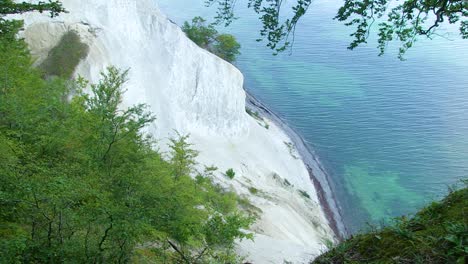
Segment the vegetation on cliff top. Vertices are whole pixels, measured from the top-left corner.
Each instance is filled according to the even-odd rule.
[[[322,264],[339,263],[442,263],[466,263],[468,254],[468,187],[463,189],[452,191],[442,202],[434,202],[421,210],[412,218],[403,217],[395,219],[394,223],[389,226],[373,230],[368,233],[358,234],[341,243],[326,253],[316,259],[313,263]]]
[[[240,53],[240,49],[241,47],[234,36],[229,34],[219,34],[215,28],[213,24],[207,24],[205,19],[201,17],[196,17],[192,19],[191,23],[187,22],[183,23],[182,29],[189,38],[202,48],[207,50],[213,53],[223,59],[229,62],[234,62],[236,58]]]

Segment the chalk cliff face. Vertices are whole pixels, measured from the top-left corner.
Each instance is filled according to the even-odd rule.
[[[189,134],[195,149],[200,150],[199,165],[215,165],[221,169],[215,176],[220,183],[247,197],[263,212],[253,230],[257,234],[254,242],[244,241],[239,244],[238,251],[256,263],[281,263],[285,260],[295,263],[306,262],[325,249],[323,242],[334,238],[322,210],[305,166],[294,152],[294,148],[287,144],[290,140],[276,125],[270,123],[268,130],[245,112],[245,93],[243,89],[243,76],[234,66],[198,47],[186,37],[179,27],[171,22],[158,10],[154,0],[61,0],[69,13],[53,19],[41,14],[25,15],[26,29],[23,34],[30,46],[34,56],[41,60],[67,30],[75,30],[90,47],[90,54],[79,66],[76,73],[95,83],[99,78],[99,72],[111,64],[123,69],[130,69],[129,81],[126,85],[127,92],[123,104],[147,103],[157,118],[156,122],[146,131],[161,141],[162,150],[165,142],[177,131],[181,134]],[[233,180],[228,179],[222,172],[231,167],[237,173]],[[250,187],[258,189],[258,193],[252,194]],[[310,198],[300,194],[299,190],[306,192]]]

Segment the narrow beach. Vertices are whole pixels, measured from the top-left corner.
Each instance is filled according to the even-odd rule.
[[[258,112],[260,116],[263,116],[275,124],[284,131],[287,136],[291,139],[301,158],[308,170],[311,181],[315,188],[322,208],[326,216],[331,228],[334,232],[338,240],[341,240],[347,236],[348,232],[344,224],[342,216],[340,212],[338,201],[336,199],[329,179],[330,175],[327,174],[314,151],[309,148],[301,135],[288,125],[287,122],[252,95],[245,87],[246,97],[246,106],[254,112]]]

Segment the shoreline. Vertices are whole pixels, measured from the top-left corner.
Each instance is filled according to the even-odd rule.
[[[307,145],[302,136],[286,123],[287,122],[271,110],[264,104],[256,98],[244,87],[244,90],[246,94],[246,106],[266,117],[279,127],[292,141],[308,171],[310,179],[316,190],[320,205],[325,214],[331,228],[335,234],[336,238],[340,241],[344,239],[348,234],[347,228],[345,227],[341,213],[339,209],[338,203],[330,185],[329,175],[328,175],[315,154]]]

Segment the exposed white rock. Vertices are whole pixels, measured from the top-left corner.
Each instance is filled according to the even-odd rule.
[[[90,54],[78,67],[77,73],[95,83],[99,78],[99,72],[111,64],[123,69],[130,68],[129,81],[126,85],[124,104],[146,103],[157,117],[156,122],[147,131],[163,143],[177,131],[182,134],[190,133],[194,148],[200,151],[199,164],[215,165],[221,169],[216,178],[225,185],[230,186],[239,194],[247,196],[263,213],[253,229],[257,236],[254,242],[244,241],[239,244],[238,250],[254,263],[281,263],[288,261],[295,263],[305,263],[325,249],[323,243],[325,239],[333,240],[333,233],[318,202],[318,198],[303,162],[290,153],[290,149],[285,143],[291,140],[271,121],[267,130],[245,112],[245,93],[243,89],[243,76],[234,66],[198,47],[185,36],[178,26],[170,22],[158,9],[153,0],[62,0],[69,13],[53,19],[46,15],[32,14],[25,15],[26,29],[23,34],[36,57],[41,61],[67,30],[74,29],[90,45]],[[222,174],[229,168],[233,168],[237,176],[232,181]],[[303,197],[297,190],[303,190],[309,194],[311,199]],[[249,192],[250,186],[259,190],[256,195]]]

